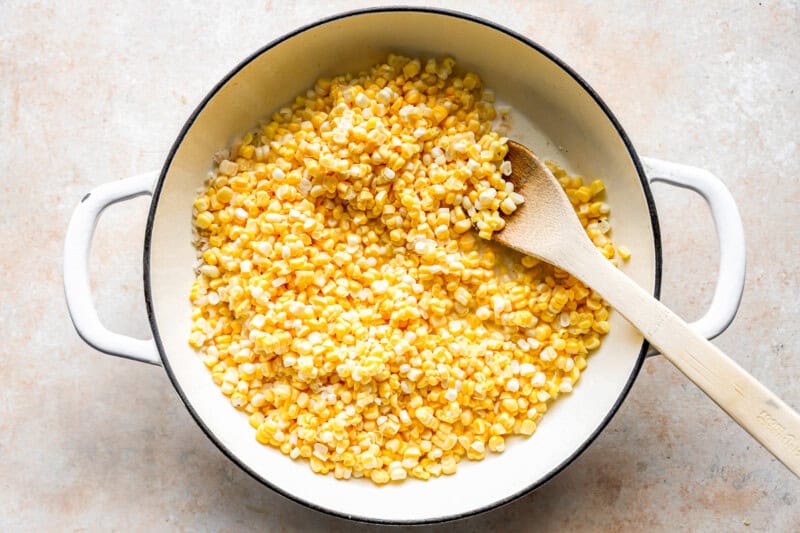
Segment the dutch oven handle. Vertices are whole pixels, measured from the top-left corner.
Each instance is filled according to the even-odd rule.
[[[143,340],[112,332],[101,323],[92,299],[89,278],[89,256],[93,235],[98,218],[104,209],[112,204],[143,195],[152,195],[152,188],[159,172],[152,172],[101,185],[84,196],[74,211],[67,229],[64,252],[64,288],[67,305],[74,327],[79,335],[87,344],[104,353],[156,365],[161,365],[159,353],[153,339]]]
[[[713,219],[719,245],[719,258],[718,277],[712,301],[706,313],[698,320],[691,323],[691,327],[704,337],[710,340],[722,333],[732,322],[738,310],[744,289],[746,262],[746,250],[743,226],[737,206],[733,197],[721,180],[708,171],[700,168],[649,158],[641,158],[648,179],[651,183],[660,182],[691,190],[699,194],[708,204]],[[656,351],[647,355],[657,355]]]

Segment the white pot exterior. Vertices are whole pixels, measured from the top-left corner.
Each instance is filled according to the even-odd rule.
[[[590,357],[588,367],[574,393],[561,397],[548,412],[532,438],[510,438],[504,452],[479,462],[462,461],[457,474],[424,482],[416,480],[380,487],[364,480],[337,481],[331,476],[314,475],[305,462],[297,462],[257,442],[244,414],[234,409],[212,381],[198,354],[186,343],[191,324],[189,296],[196,253],[191,243],[192,199],[212,166],[211,155],[312,85],[319,77],[363,69],[384,59],[390,51],[416,56],[453,56],[461,68],[473,70],[515,111],[510,137],[533,148],[543,159],[552,159],[573,173],[605,179],[615,242],[627,245],[635,254],[623,267],[625,273],[649,291],[655,291],[660,270],[654,211],[643,173],[638,171],[635,156],[612,117],[579,79],[524,39],[478,21],[450,14],[400,10],[350,14],[304,29],[264,49],[234,71],[196,112],[177,141],[155,190],[146,240],[145,272],[148,309],[164,365],[189,409],[212,439],[244,469],[284,494],[318,508],[357,519],[396,522],[438,521],[469,514],[497,505],[538,486],[572,460],[606,424],[632,383],[643,358],[643,337],[613,312],[610,331],[601,348]]]

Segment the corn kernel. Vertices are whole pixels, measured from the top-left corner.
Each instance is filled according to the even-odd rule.
[[[505,439],[501,436],[496,435],[489,438],[488,447],[490,451],[498,453],[504,451],[505,445]]]

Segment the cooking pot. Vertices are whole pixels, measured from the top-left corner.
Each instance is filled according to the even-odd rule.
[[[461,68],[476,71],[499,99],[513,108],[513,123],[509,136],[534,149],[541,158],[554,160],[575,174],[605,179],[616,243],[625,243],[635,255],[620,268],[639,284],[658,297],[662,270],[659,221],[649,185],[657,180],[698,192],[708,203],[715,223],[720,253],[719,277],[710,310],[693,327],[710,339],[724,330],[735,316],[743,289],[745,265],[743,232],[736,205],[724,185],[708,171],[639,156],[616,118],[588,83],[553,54],[527,38],[488,21],[455,12],[417,8],[382,8],[346,13],[303,27],[270,43],[239,64],[212,89],[186,121],[161,170],[98,186],[83,197],[70,220],[65,243],[64,281],[67,304],[77,332],[89,345],[105,353],[162,366],[183,402],[200,427],[228,457],[262,483],[292,499],[319,510],[358,520],[394,523],[419,523],[454,519],[493,508],[537,488],[572,462],[607,425],[630,389],[649,348],[639,333],[613,312],[610,332],[589,360],[588,368],[575,391],[553,403],[532,438],[510,438],[505,451],[478,462],[462,461],[456,474],[426,481],[412,480],[379,487],[364,479],[340,481],[313,473],[304,461],[292,461],[277,450],[258,444],[244,414],[236,410],[213,382],[199,355],[187,343],[191,325],[189,296],[197,254],[192,242],[192,203],[212,166],[212,155],[313,84],[319,77],[358,71],[383,60],[389,52],[428,57],[454,56]],[[102,325],[93,306],[88,275],[88,256],[96,219],[108,205],[141,195],[152,195],[144,240],[144,290],[153,339],[139,340],[111,332]]]

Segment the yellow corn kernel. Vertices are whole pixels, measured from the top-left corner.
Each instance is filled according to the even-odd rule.
[[[448,111],[446,107],[442,105],[437,105],[432,109],[433,121],[436,124],[438,124],[444,120],[448,116]]]
[[[488,447],[490,451],[498,453],[504,451],[505,445],[505,439],[501,436],[496,435],[489,438]]]
[[[609,323],[607,321],[603,320],[594,323],[592,327],[593,330],[600,334],[607,334],[610,329]]]
[[[217,191],[216,196],[217,201],[223,204],[226,204],[230,202],[233,196],[233,191],[230,187],[226,186],[221,188]]]
[[[196,220],[195,218],[195,223],[199,228],[203,229],[207,229],[213,223],[214,219],[214,215],[207,211],[197,214]]]
[[[383,470],[373,470],[370,474],[370,478],[374,483],[379,484],[387,484],[390,480],[390,474]]]
[[[523,435],[531,435],[535,432],[536,428],[536,423],[529,419],[525,419],[521,424],[519,429],[519,433]]]
[[[411,78],[415,76],[420,72],[421,64],[420,60],[414,59],[416,60],[409,61],[403,68],[403,73],[406,78]]]
[[[239,152],[240,156],[246,159],[252,159],[255,152],[255,148],[251,145],[245,144],[240,147]]]
[[[249,423],[254,429],[258,429],[261,424],[263,423],[264,419],[264,415],[260,412],[255,412],[248,419]]]
[[[451,475],[456,472],[457,462],[453,456],[444,456],[441,461],[442,469],[442,473],[446,475]]]
[[[195,209],[199,212],[207,211],[210,206],[210,202],[206,196],[198,196],[195,200],[193,205]]]

